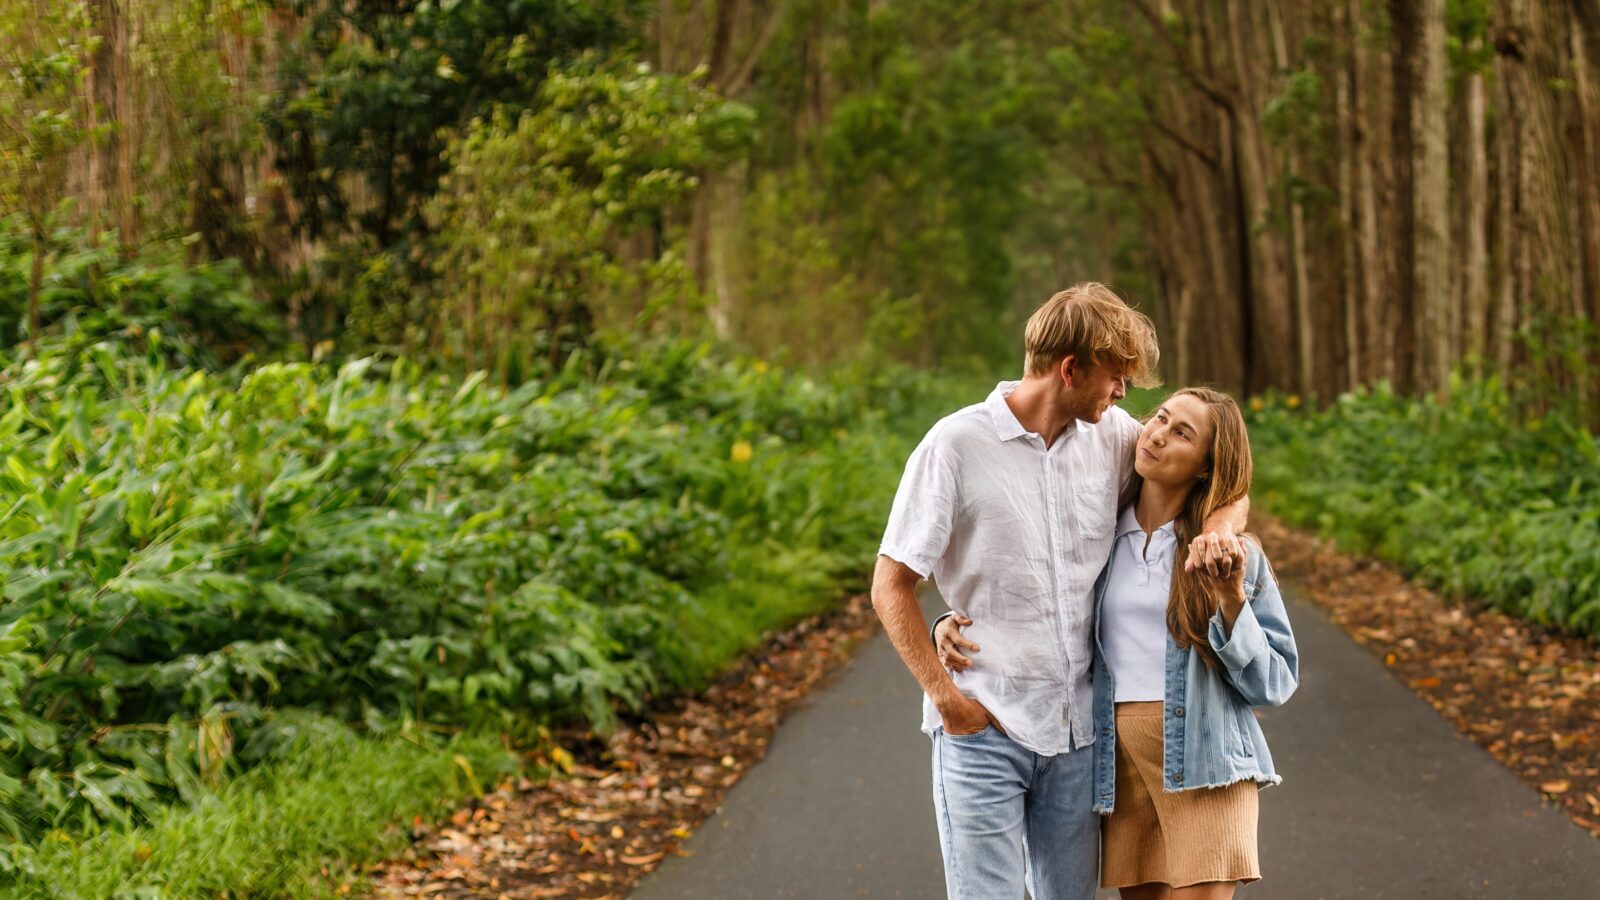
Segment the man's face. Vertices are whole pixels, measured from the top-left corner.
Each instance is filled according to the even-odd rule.
[[[1073,417],[1092,424],[1097,423],[1108,408],[1126,396],[1125,367],[1114,363],[1098,364],[1078,361],[1069,356],[1071,384],[1065,398]]]

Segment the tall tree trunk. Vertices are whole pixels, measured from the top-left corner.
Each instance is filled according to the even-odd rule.
[[[1600,329],[1600,4],[1580,2],[1573,5],[1573,51],[1576,88],[1575,97],[1582,144],[1580,156],[1573,161],[1581,190],[1582,216],[1581,220],[1584,311],[1591,328]],[[1590,383],[1600,371],[1600,339],[1594,339],[1587,349],[1587,376]],[[1592,392],[1587,423],[1591,429],[1600,430],[1600,390]]]
[[[712,292],[709,316],[714,332],[724,340],[732,335],[734,311],[740,307],[737,279],[731,277],[732,261],[719,255],[732,245],[731,230],[737,218],[742,196],[737,183],[725,172],[709,170],[700,172],[700,184],[691,203],[687,260],[702,290]],[[787,12],[788,0],[778,0],[770,8],[759,12],[753,4],[736,0],[713,0],[712,29],[707,55],[707,83],[725,97],[738,97],[750,85],[755,69]],[[741,55],[736,55],[736,38],[741,32],[750,37]]]
[[[1450,243],[1447,64],[1446,53],[1445,0],[1422,0],[1416,6],[1416,94],[1412,109],[1412,127],[1415,157],[1411,178],[1415,253],[1413,278],[1416,352],[1413,382],[1417,390],[1441,390],[1447,386],[1452,357],[1450,342],[1454,330],[1450,314]]]
[[[100,216],[108,209],[110,196],[120,196],[118,181],[120,170],[118,160],[121,141],[118,119],[120,108],[117,87],[119,79],[122,32],[122,15],[117,0],[96,0],[90,8],[91,32],[100,40],[89,62],[86,78],[90,99],[91,130],[102,124],[110,125],[110,137],[96,137],[90,149],[90,191],[89,202],[92,234],[97,242]]]
[[[1487,348],[1489,293],[1489,262],[1488,239],[1490,189],[1488,180],[1485,81],[1481,70],[1465,75],[1462,92],[1464,131],[1462,145],[1463,160],[1461,193],[1463,200],[1463,241],[1460,265],[1462,292],[1457,305],[1462,319],[1460,352],[1474,359],[1474,365],[1480,368]]]
[[[1296,378],[1295,364],[1281,350],[1294,345],[1289,278],[1286,273],[1281,238],[1272,230],[1269,190],[1272,179],[1260,123],[1263,106],[1254,60],[1260,59],[1242,0],[1227,0],[1230,41],[1230,55],[1234,64],[1240,97],[1233,120],[1237,146],[1237,162],[1246,215],[1244,232],[1252,273],[1253,332],[1249,343],[1256,382],[1248,387],[1251,391],[1292,385]]]
[[[1354,62],[1356,56],[1352,49],[1345,57],[1335,76],[1335,122],[1338,207],[1340,222],[1341,262],[1339,282],[1343,333],[1346,350],[1344,360],[1344,387],[1352,388],[1362,381],[1360,311],[1365,299],[1361,253],[1360,206],[1355,186],[1360,166],[1358,155],[1360,125],[1353,101],[1355,91]],[[1336,39],[1348,42],[1359,40],[1350,8],[1348,3],[1336,6],[1334,13]]]
[[[1507,65],[1511,101],[1516,105],[1522,122],[1519,149],[1517,194],[1519,203],[1517,224],[1525,260],[1516,303],[1521,309],[1530,311],[1541,332],[1535,337],[1546,342],[1565,338],[1559,323],[1572,312],[1573,274],[1570,183],[1566,171],[1567,142],[1554,85],[1566,75],[1562,57],[1567,44],[1558,27],[1566,21],[1564,11],[1559,22],[1551,20],[1555,0],[1506,0],[1499,38]],[[1558,391],[1582,389],[1556,358],[1546,355],[1542,374]]]
[[[1572,49],[1574,81],[1573,100],[1573,183],[1577,189],[1578,225],[1581,241],[1580,266],[1582,303],[1580,309],[1593,325],[1600,326],[1600,3],[1578,2],[1573,5],[1572,26]]]
[[[1295,330],[1296,384],[1299,391],[1308,395],[1316,392],[1315,366],[1316,352],[1313,342],[1313,321],[1306,244],[1306,225],[1304,203],[1299,195],[1290,197],[1290,238],[1289,243],[1293,289],[1292,305]],[[1290,67],[1281,0],[1272,0],[1266,6],[1274,58],[1278,72],[1287,72]],[[1288,153],[1288,174],[1291,181],[1298,182],[1304,178],[1305,166],[1298,149],[1292,146]]]
[[[123,260],[132,260],[140,240],[138,205],[134,172],[139,153],[139,139],[131,58],[138,31],[133,12],[125,0],[120,8],[114,3],[117,38],[114,58],[117,150],[117,178],[119,205],[119,232],[120,252]]]
[[[1417,190],[1415,178],[1417,130],[1413,124],[1420,39],[1420,26],[1413,0],[1390,0],[1389,13],[1394,39],[1391,63],[1393,75],[1391,132],[1393,136],[1391,210],[1395,226],[1390,234],[1393,249],[1394,273],[1390,323],[1393,335],[1394,381],[1399,392],[1408,393],[1416,389],[1416,339],[1417,301],[1416,234]]]
[[[1495,58],[1498,92],[1496,132],[1497,169],[1496,174],[1498,206],[1496,220],[1498,251],[1500,259],[1498,282],[1494,291],[1487,340],[1492,357],[1501,373],[1508,375],[1513,364],[1517,301],[1527,277],[1528,266],[1521,220],[1520,168],[1523,127],[1520,107],[1513,98],[1512,68],[1515,64],[1503,50]]]
[[[1382,88],[1384,65],[1367,47],[1368,29],[1361,0],[1349,0],[1348,7],[1353,32],[1351,61],[1356,172],[1355,187],[1358,210],[1358,254],[1362,283],[1360,313],[1360,381],[1392,378],[1392,355],[1386,334],[1385,311],[1393,301],[1384,290],[1388,282],[1386,260],[1380,249],[1384,218],[1380,217],[1381,174],[1389,130],[1379,124],[1385,121],[1383,106],[1378,101],[1386,95]]]

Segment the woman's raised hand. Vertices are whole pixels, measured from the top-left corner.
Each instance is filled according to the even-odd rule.
[[[1191,541],[1185,567],[1186,571],[1195,571],[1221,578],[1242,577],[1242,566],[1245,559],[1242,541],[1228,526],[1200,534]]]
[[[973,620],[957,613],[938,623],[935,632],[935,643],[940,662],[946,669],[958,671],[968,668],[972,661],[962,654],[961,650],[976,652],[980,649],[979,645],[969,640],[961,633],[960,629],[973,624]]]

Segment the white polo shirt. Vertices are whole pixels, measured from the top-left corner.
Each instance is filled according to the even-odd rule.
[[[975,620],[964,634],[981,646],[968,670],[951,673],[958,690],[985,705],[1015,742],[1044,756],[1090,745],[1094,740],[1091,673],[1094,622],[1092,588],[1112,549],[1119,491],[1133,470],[1133,447],[1142,426],[1125,411],[1111,406],[1097,425],[1075,422],[1047,449],[1041,436],[1025,430],[1004,400],[1020,382],[1001,382],[984,402],[959,410],[936,423],[911,455],[897,492],[879,553],[903,563],[924,577],[933,577],[950,608]],[[930,697],[923,696],[922,731],[931,735],[943,722]]]
[[[1146,536],[1131,504],[1120,513],[1110,572],[1101,609],[1100,632],[1104,656],[1115,686],[1113,702],[1152,701],[1165,699],[1165,659],[1168,628],[1166,619],[1178,543],[1174,522],[1168,522]]]

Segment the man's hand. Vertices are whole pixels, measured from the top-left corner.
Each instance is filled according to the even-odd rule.
[[[1199,535],[1191,542],[1185,565],[1185,571],[1200,571],[1213,577],[1226,578],[1233,576],[1233,566],[1237,563],[1242,566],[1244,555],[1242,544],[1230,525],[1224,524],[1218,528]]]
[[[1190,572],[1200,570],[1217,577],[1232,576],[1232,560],[1243,559],[1243,550],[1237,535],[1245,529],[1250,505],[1247,494],[1230,504],[1214,511],[1202,525],[1202,533],[1191,542],[1184,570]]]
[[[947,706],[941,705],[939,709],[945,733],[955,735],[969,735],[982,731],[985,726],[992,724],[1002,735],[1007,734],[999,723],[979,701],[963,695],[959,696]]]
[[[980,650],[979,645],[966,638],[959,629],[972,625],[973,620],[957,613],[939,622],[935,629],[935,643],[940,662],[947,670],[962,671],[971,666],[971,660],[959,651],[963,650],[975,652]]]

